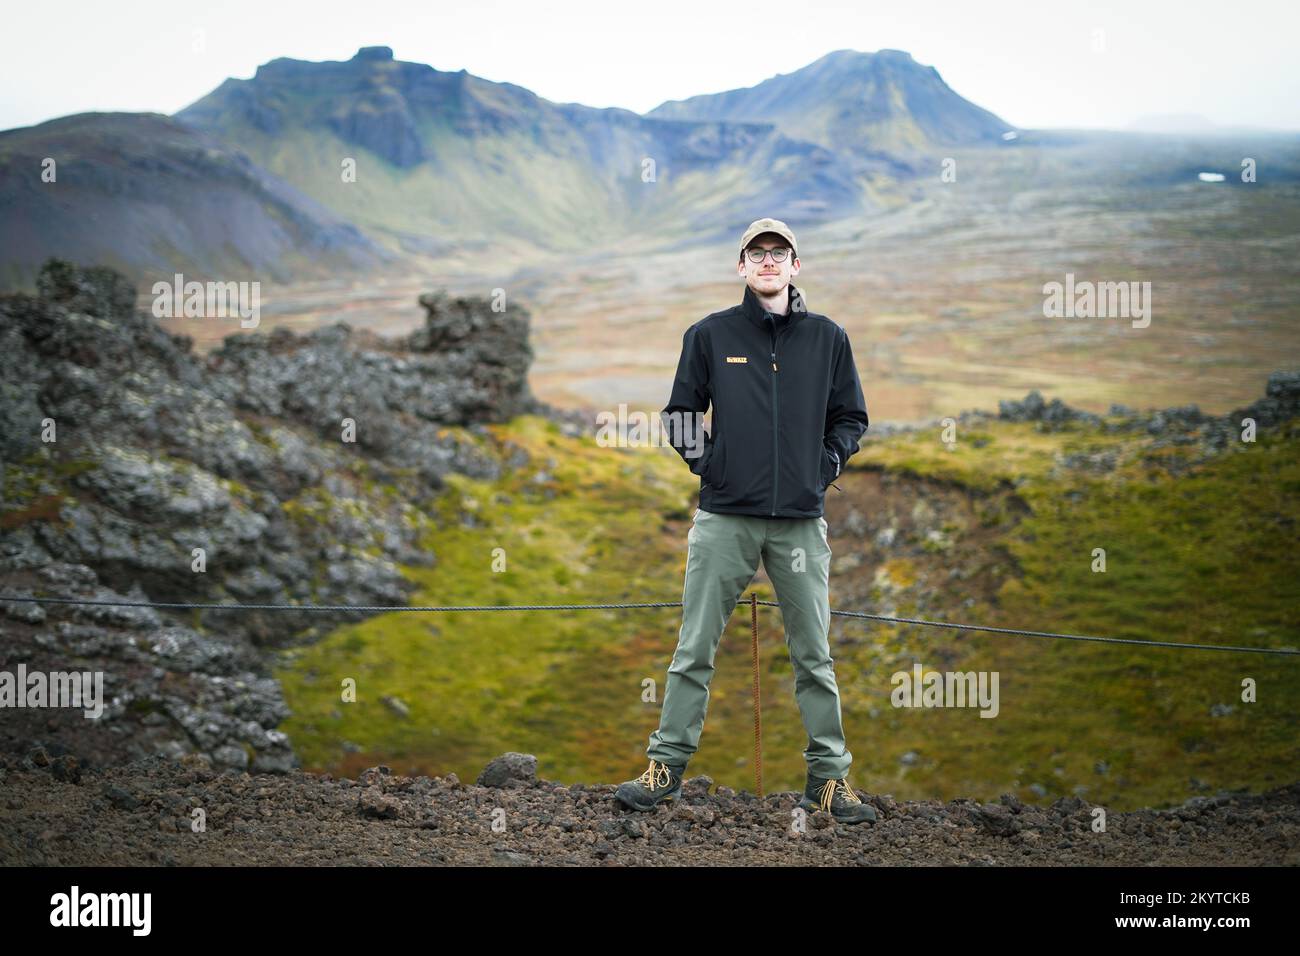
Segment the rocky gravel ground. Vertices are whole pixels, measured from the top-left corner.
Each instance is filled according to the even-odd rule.
[[[1093,806],[1071,796],[1044,807],[1024,805],[1008,794],[990,805],[968,800],[906,802],[858,790],[880,813],[876,824],[838,825],[821,813],[807,815],[803,833],[795,827],[798,793],[739,794],[701,775],[687,780],[681,801],[644,813],[627,810],[613,800],[616,783],[563,785],[537,778],[531,755],[507,754],[492,761],[472,785],[451,774],[435,778],[394,776],[385,766],[368,769],[352,780],[305,772],[261,773],[216,768],[196,754],[176,760],[161,756],[105,769],[84,769],[74,757],[38,750],[0,770],[0,863],[7,865],[183,866],[206,865],[623,865],[1138,865],[1247,866],[1300,864],[1300,783],[1261,794],[1223,793],[1169,809],[1109,813],[1104,834],[1092,831]]]

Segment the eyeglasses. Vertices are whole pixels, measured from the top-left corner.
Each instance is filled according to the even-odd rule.
[[[791,250],[785,247],[779,247],[774,249],[768,250],[757,248],[752,248],[745,251],[749,260],[754,263],[761,263],[764,259],[767,253],[771,253],[773,261],[777,263],[784,262],[788,256]]]

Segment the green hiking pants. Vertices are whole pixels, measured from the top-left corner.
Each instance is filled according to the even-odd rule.
[[[795,678],[795,695],[809,742],[804,753],[809,772],[825,779],[846,777],[853,759],[845,741],[838,690],[828,643],[830,616],[828,589],[831,553],[825,518],[771,518],[697,510],[688,538],[688,553],[683,594],[683,614],[678,643],[668,673],[659,726],[650,736],[646,757],[680,767],[696,753],[705,718],[716,652],[727,621],[758,570],[760,558],[775,589]]]

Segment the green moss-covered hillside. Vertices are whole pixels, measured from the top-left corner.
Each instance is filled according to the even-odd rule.
[[[834,564],[830,603],[838,609],[1117,637],[1268,647],[1300,647],[1300,563],[1294,543],[1300,504],[1300,439],[1294,422],[1220,451],[1147,433],[1076,421],[1047,431],[1035,423],[986,418],[964,428],[951,448],[926,429],[868,441],[827,498]],[[1268,787],[1300,777],[1300,661],[1292,657],[1110,645],[894,625],[835,617],[832,639],[857,787],[902,798],[965,796],[985,800],[1011,790],[1030,803],[1075,793],[1116,809],[1165,804],[1220,789]],[[639,774],[660,703],[641,699],[648,679],[660,698],[681,612],[667,609],[394,613],[341,629],[318,644],[286,653],[279,672],[293,715],[284,725],[306,767],[348,772],[381,762],[400,770],[474,777],[489,759],[509,749],[534,753],[542,776],[560,781],[615,782]],[[421,587],[412,604],[494,605],[680,601],[686,542],[698,482],[669,449],[605,448],[534,416],[491,428],[502,461],[528,461],[494,482],[458,480],[445,496],[425,542],[436,562],[405,571]],[[740,607],[723,637],[701,749],[690,769],[736,789],[754,787],[748,607]],[[765,791],[803,788],[803,735],[777,608],[760,608]],[[892,707],[890,676],[918,662],[926,669],[998,671],[1000,702],[996,718],[981,718],[977,709]],[[762,572],[751,590],[765,601],[775,596]],[[1247,678],[1257,685],[1256,703],[1240,699]],[[341,700],[347,678],[356,682],[356,702]],[[1094,549],[1105,549],[1105,572],[1095,571]]]

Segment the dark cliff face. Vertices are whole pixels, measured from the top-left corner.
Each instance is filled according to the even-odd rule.
[[[364,91],[356,100],[343,106],[339,111],[328,118],[329,125],[343,140],[358,143],[399,168],[410,167],[424,161],[427,157],[416,128],[415,120],[405,100],[395,91],[381,87]]]
[[[426,295],[427,324],[403,340],[383,340],[337,324],[302,337],[286,330],[235,335],[205,360],[135,307],[135,288],[115,271],[51,261],[40,272],[37,294],[0,296],[0,451],[4,482],[0,518],[0,592],[87,599],[205,603],[405,604],[411,589],[396,565],[435,562],[419,541],[430,525],[421,510],[436,497],[450,472],[491,478],[501,465],[471,444],[443,431],[448,424],[477,428],[527,412],[545,412],[528,391],[528,315],[516,305],[497,313],[484,301]],[[50,731],[40,710],[29,727],[9,722],[6,743],[52,734],[96,762],[144,754],[202,751],[223,764],[285,770],[293,761],[290,743],[273,729],[286,714],[279,687],[267,674],[259,648],[306,640],[359,616],[355,613],[168,611],[5,603],[0,624],[11,657],[37,667],[104,670],[109,720],[76,720]],[[343,440],[344,420],[355,422],[355,442]],[[196,571],[194,549],[202,549],[204,567]]]

